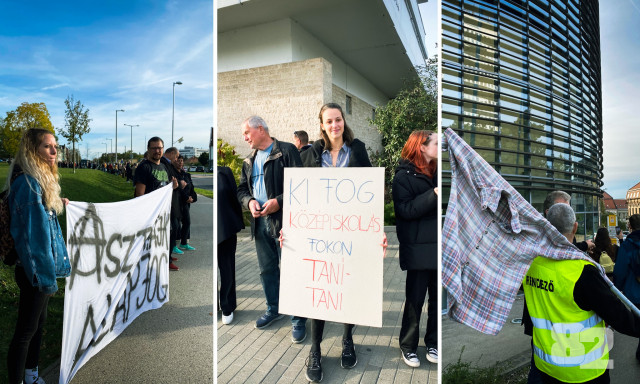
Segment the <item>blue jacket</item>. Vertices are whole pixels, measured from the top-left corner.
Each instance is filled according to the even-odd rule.
[[[618,289],[622,291],[627,298],[638,307],[640,304],[640,284],[636,279],[632,267],[635,263],[636,256],[640,245],[640,230],[636,230],[629,234],[620,247],[617,254],[613,275],[614,284]]]
[[[15,179],[11,185],[9,197],[9,204],[11,212],[11,232],[19,258],[18,264],[23,267],[27,276],[34,287],[38,287],[40,291],[46,294],[53,294],[58,290],[56,278],[69,276],[71,268],[65,243],[55,211],[48,211],[43,203],[41,187],[33,177],[23,174]]]

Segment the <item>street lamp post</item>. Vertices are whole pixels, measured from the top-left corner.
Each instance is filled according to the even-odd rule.
[[[172,100],[173,98],[172,107],[172,124],[171,141],[171,145],[173,148],[174,140],[173,142],[174,136],[174,121],[175,101],[175,85],[182,85],[182,82],[180,81],[176,81],[178,82],[173,82],[173,93]]]
[[[133,153],[132,146],[133,148],[132,137],[132,129],[135,125],[135,127],[139,127],[139,125],[123,124],[124,126],[128,126],[130,127],[131,143],[131,151],[130,158],[132,161],[133,157]]]
[[[117,156],[117,137],[118,131],[117,126],[118,128],[117,120],[118,112],[126,112],[122,109],[118,109],[120,110],[116,110],[116,131],[115,136],[116,146],[115,161],[116,165],[118,161]]]

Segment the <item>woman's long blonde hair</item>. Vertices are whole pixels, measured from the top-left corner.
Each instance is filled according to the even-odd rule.
[[[6,181],[5,188],[10,190],[10,183],[14,168],[16,165],[20,167],[23,173],[32,177],[37,181],[41,188],[43,203],[48,210],[53,210],[58,214],[63,211],[63,204],[60,197],[61,189],[59,182],[59,177],[57,163],[50,164],[38,154],[38,149],[43,140],[46,135],[53,135],[53,133],[44,129],[35,128],[26,130],[23,134],[16,157],[12,164]],[[30,188],[34,191],[34,187],[29,184]]]

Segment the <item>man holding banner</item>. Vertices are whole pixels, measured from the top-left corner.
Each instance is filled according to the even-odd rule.
[[[262,329],[284,316],[279,313],[280,259],[280,250],[277,244],[277,238],[282,227],[282,214],[284,169],[288,167],[300,167],[302,164],[298,150],[293,144],[278,141],[270,136],[266,122],[260,116],[251,116],[242,123],[242,136],[253,151],[244,161],[237,195],[241,206],[251,211],[252,219],[252,234],[255,238],[256,249],[260,270],[260,277],[267,304],[267,311],[256,321],[255,328]],[[292,342],[301,343],[306,337],[306,318],[292,316]]]
[[[164,143],[162,139],[158,137],[152,137],[148,142],[147,152],[148,154],[146,161],[141,162],[136,171],[134,178],[135,189],[134,194],[135,198],[152,192],[164,186],[169,183],[169,175],[173,174],[166,164],[161,161],[164,153]],[[170,259],[169,270],[174,271],[180,270]],[[175,177],[171,177],[174,191],[178,185]],[[172,250],[170,247],[170,254]]]

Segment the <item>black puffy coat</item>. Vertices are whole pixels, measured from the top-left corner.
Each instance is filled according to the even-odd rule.
[[[437,176],[430,178],[423,174],[416,172],[414,164],[402,159],[396,171],[392,189],[396,220],[396,230],[399,242],[399,258],[401,270],[432,270],[437,269],[438,245],[438,236],[437,196],[433,189],[437,186]]]

